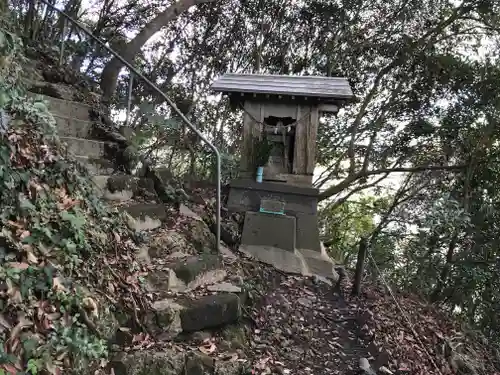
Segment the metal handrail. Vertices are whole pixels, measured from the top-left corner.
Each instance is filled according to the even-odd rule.
[[[123,63],[135,76],[140,78],[162,97],[189,128],[199,136],[203,142],[205,142],[214,153],[216,157],[217,184],[216,189],[216,247],[217,251],[220,251],[220,235],[221,213],[221,159],[219,151],[216,146],[211,143],[187,118],[177,107],[173,101],[153,83],[143,75],[120,55],[102,41],[90,31],[66,13],[48,2],[47,0],[39,0],[44,4],[53,10],[59,13],[89,36],[91,38],[111,53],[115,57]]]

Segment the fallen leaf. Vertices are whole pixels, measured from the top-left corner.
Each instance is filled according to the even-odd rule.
[[[6,264],[8,265],[8,266],[15,269],[24,270],[30,267],[28,263],[15,262],[11,262]]]
[[[21,317],[17,325],[12,329],[10,333],[9,340],[14,340],[12,339],[17,338],[23,329],[28,327],[33,326],[33,322],[32,322],[29,320],[22,317]]]
[[[3,314],[0,314],[0,328],[1,328],[0,332],[4,330],[5,329],[11,329],[12,326],[11,325],[5,318]]]
[[[59,277],[54,277],[52,281],[52,286],[53,290],[58,291],[66,291],[66,289],[62,283]]]
[[[98,317],[98,306],[96,302],[90,297],[86,297],[82,300],[82,304],[85,309],[89,311],[90,311],[93,316]]]
[[[211,354],[217,350],[217,348],[215,344],[213,343],[211,343],[206,345],[200,346],[198,348],[202,353],[207,355],[210,354]]]
[[[38,258],[34,255],[32,251],[26,251],[27,261],[32,264],[38,264]]]

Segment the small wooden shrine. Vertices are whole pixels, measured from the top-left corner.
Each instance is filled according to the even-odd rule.
[[[231,181],[227,205],[230,211],[246,212],[240,246],[240,250],[288,272],[312,273],[329,277],[334,273],[331,260],[322,251],[319,235],[317,212],[319,190],[312,186],[315,163],[319,120],[322,113],[336,113],[353,95],[347,79],[329,77],[240,74],[226,74],[213,83],[212,90],[229,95],[232,108],[244,111],[243,139],[239,179]],[[259,151],[265,142],[266,157],[259,157]],[[262,180],[259,172],[264,167]]]
[[[244,113],[243,140],[241,151],[240,175],[244,178],[254,177],[257,166],[254,162],[255,146],[264,136],[271,145],[270,155],[264,169],[264,181],[285,183],[297,186],[311,186],[315,166],[316,146],[319,120],[321,113],[336,113],[353,95],[347,79],[335,77],[240,74],[225,74],[211,85],[213,90],[229,95],[231,104],[234,109],[241,109]]]

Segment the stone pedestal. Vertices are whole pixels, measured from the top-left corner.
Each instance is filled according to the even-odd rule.
[[[258,183],[249,179],[242,179],[231,182],[228,200],[228,210],[235,212],[259,212],[261,205],[261,200],[266,199],[284,202],[284,215],[295,218],[295,248],[321,252],[319,234],[317,212],[317,207],[319,190],[314,188],[293,186],[288,184],[266,182]]]
[[[264,246],[282,249],[290,252],[294,252],[296,247],[296,218],[291,216],[257,212],[247,212],[245,218],[243,233],[241,242],[246,245],[253,246]]]

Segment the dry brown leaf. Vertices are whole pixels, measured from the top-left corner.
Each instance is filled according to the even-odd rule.
[[[82,304],[85,309],[89,311],[90,311],[92,316],[98,317],[98,306],[94,299],[93,299],[90,297],[86,297],[82,300]]]
[[[59,277],[54,277],[53,280],[53,284],[52,289],[56,291],[66,291],[66,289],[62,283]]]
[[[33,322],[23,317],[22,316],[19,320],[18,324],[12,329],[10,333],[9,340],[14,340],[12,339],[17,338],[23,329],[28,327],[33,326]]]
[[[6,320],[3,314],[0,314],[0,332],[1,332],[5,329],[11,329],[12,327],[10,323]]]
[[[31,250],[27,250],[26,253],[27,261],[31,264],[38,264],[38,259],[33,253]]]
[[[29,266],[29,264],[28,263],[20,262],[11,262],[7,263],[7,266],[15,269],[24,270],[28,268]]]
[[[211,343],[201,346],[198,347],[199,351],[206,355],[214,353],[217,349],[216,345],[214,343]]]

